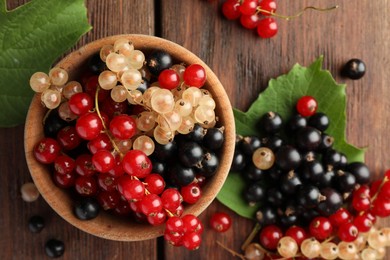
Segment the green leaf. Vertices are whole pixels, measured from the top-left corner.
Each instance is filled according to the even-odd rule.
[[[40,0],[33,0],[11,11],[6,11],[6,0],[0,0],[0,120],[0,127],[8,127],[17,125],[23,123],[32,97],[33,93],[29,85],[29,79],[32,74],[37,71],[42,71],[47,72],[56,59],[57,59],[67,50],[75,44],[82,35],[91,29],[87,19],[87,13],[83,0],[54,1]]]
[[[322,56],[307,68],[296,64],[288,74],[270,80],[268,88],[258,96],[257,100],[251,105],[246,113],[234,108],[234,112],[237,134],[244,136],[253,135],[259,135],[256,125],[260,117],[268,111],[275,111],[279,113],[282,118],[288,118],[293,114],[295,104],[301,96],[308,95],[315,97],[318,103],[318,111],[326,113],[330,120],[330,126],[325,132],[334,137],[334,148],[339,151],[345,154],[350,162],[359,161],[364,162],[364,150],[355,147],[347,143],[345,134],[346,126],[346,100],[345,85],[336,83],[329,71],[322,70],[323,57]],[[241,198],[245,187],[245,180],[236,173],[230,173],[226,182],[217,197],[220,201],[240,215],[249,218],[253,218],[254,211],[253,207],[249,207],[245,201]]]

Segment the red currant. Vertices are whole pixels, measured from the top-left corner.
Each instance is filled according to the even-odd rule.
[[[79,116],[84,114],[88,112],[93,108],[94,102],[90,95],[86,94],[88,93],[81,92],[80,93],[76,93],[72,95],[68,102],[69,106],[69,109],[75,114]]]
[[[259,4],[259,8],[262,10],[268,11],[266,12],[260,11],[261,14],[267,16],[272,15],[269,13],[275,13],[277,6],[275,1],[273,0],[261,0]]]
[[[115,159],[111,152],[110,152],[106,150],[98,150],[92,157],[92,163],[97,171],[101,173],[105,173],[111,170],[115,167],[116,161],[115,163]]]
[[[129,216],[131,212],[131,210],[130,206],[128,202],[123,200],[120,200],[117,206],[115,207],[113,212],[117,215],[122,216]]]
[[[161,88],[168,89],[170,90],[175,88],[179,85],[180,81],[180,78],[177,72],[172,69],[166,69],[162,71],[158,77],[158,81]]]
[[[76,176],[74,172],[73,172],[62,174],[55,171],[53,174],[53,180],[56,186],[57,186],[61,188],[69,188],[74,186],[75,184]]]
[[[59,143],[55,140],[51,138],[42,138],[35,146],[33,152],[36,159],[40,162],[44,164],[48,164],[53,163],[60,153],[61,148],[60,147]]]
[[[265,248],[271,250],[275,250],[277,247],[279,241],[283,236],[283,234],[280,228],[275,225],[268,225],[261,230],[260,235],[260,244]]]
[[[304,117],[308,117],[316,113],[318,105],[318,104],[315,98],[311,96],[302,96],[298,101],[296,105],[296,108],[299,114]]]
[[[240,3],[239,5],[239,1],[235,0],[228,0],[222,4],[222,12],[225,17],[229,20],[234,20],[239,18],[241,14],[239,9]]]
[[[116,190],[116,181],[115,177],[108,173],[100,173],[98,176],[98,184],[102,191],[109,191]]]
[[[136,123],[135,119],[130,116],[126,115],[122,114],[124,115],[118,115],[113,118],[110,122],[109,128],[111,133],[113,134],[113,136],[121,140],[129,139],[135,135],[136,131]]]
[[[260,20],[257,27],[257,32],[260,37],[265,38],[270,38],[274,36],[275,36],[278,31],[278,27],[276,22],[275,19],[271,18],[265,18],[261,20]]]
[[[173,188],[168,188],[161,194],[161,198],[163,205],[163,206],[165,209],[170,211],[173,212],[179,207],[182,201],[182,197],[178,190]]]
[[[116,164],[114,168],[108,172],[111,176],[115,177],[119,177],[123,175],[125,173],[123,168],[122,166],[122,162],[120,156],[121,155],[117,155],[115,159],[116,160]]]
[[[110,151],[113,147],[112,148],[112,144],[107,134],[105,133],[100,133],[96,138],[92,140],[87,143],[87,147],[92,154],[95,154],[98,150],[102,150],[102,149]]]
[[[380,197],[378,196],[373,202],[372,204],[371,213],[376,216],[384,218],[390,216],[390,200],[386,199],[387,198]]]
[[[80,145],[81,141],[82,141],[80,137],[77,133],[76,128],[73,126],[66,126],[59,131],[57,135],[57,139],[60,145],[66,150],[70,150],[74,149]]]
[[[184,231],[185,233],[190,232],[195,232],[200,233],[198,232],[203,231],[203,227],[200,221],[196,216],[191,214],[188,214],[182,217],[182,218],[184,226]]]
[[[226,213],[222,212],[215,212],[211,217],[210,221],[210,225],[215,231],[220,232],[225,232],[230,228],[232,224],[232,220],[230,216]]]
[[[124,171],[128,174],[135,177],[140,178],[144,178],[151,173],[152,168],[152,164],[150,160],[146,154],[143,151],[139,150],[129,150],[125,155],[122,160],[122,163]]]
[[[341,208],[338,210],[333,214],[329,217],[330,223],[331,221],[332,226],[337,227],[349,222],[352,220],[352,216],[349,212],[349,211],[344,208]]]
[[[381,189],[378,195],[380,197],[382,197],[388,200],[390,199],[390,181],[386,181],[381,188]]]
[[[128,108],[128,103],[127,101],[121,102],[116,102],[111,99],[113,98],[108,98],[106,99],[105,99],[101,107],[101,112],[103,112],[110,118],[112,118],[117,115],[124,114],[127,112]]]
[[[98,193],[97,199],[99,203],[105,211],[106,210],[113,209],[117,207],[121,199],[121,197],[119,193],[115,190],[110,190],[112,191],[102,191]]]
[[[96,170],[93,165],[92,160],[92,155],[88,154],[80,154],[76,159],[75,164],[76,162],[76,167],[75,169],[78,174],[82,176],[91,176],[95,174],[96,172]]]
[[[242,15],[251,15],[255,13],[258,6],[258,0],[243,0],[241,3],[240,7],[239,5],[239,11],[240,11]]]
[[[76,130],[79,136],[84,139],[87,140],[92,140],[96,138],[99,135],[103,128],[102,122],[98,115],[95,113],[86,113],[79,118],[76,123]]]
[[[145,189],[144,185],[141,181],[136,179],[132,179],[128,176],[123,176],[117,179],[117,189],[119,192],[126,200],[131,201],[138,201],[143,199],[145,195]]]
[[[90,176],[80,176],[76,178],[75,184],[75,188],[78,194],[82,195],[83,196],[94,196],[97,194],[98,190],[98,185],[96,179]]]
[[[308,238],[306,231],[302,227],[296,226],[290,226],[292,227],[288,228],[285,235],[291,237],[295,240],[298,245],[299,247],[303,241]]]
[[[382,180],[377,180],[373,182],[372,182],[370,186],[370,195],[371,197],[375,196],[375,195],[379,190],[379,188],[382,182]]]
[[[354,220],[353,219],[353,224],[356,226],[360,233],[361,232],[368,232],[374,224],[376,220],[375,216],[368,212],[365,213],[357,216],[356,216]]]
[[[192,183],[190,184],[181,188],[181,192],[183,199],[183,201],[187,203],[192,204],[196,203],[200,198],[202,194],[200,187],[195,183]]]
[[[249,29],[254,29],[258,26],[260,19],[259,15],[255,13],[256,14],[248,15],[242,15],[240,18],[240,22],[243,27]]]
[[[333,230],[331,223],[328,218],[319,216],[321,217],[317,217],[312,220],[309,227],[310,234],[316,238],[316,239],[321,241],[327,239],[331,234]]]
[[[370,197],[371,199],[370,193],[370,189],[368,186],[364,185],[363,185],[353,192],[352,205],[354,209],[358,212],[365,211],[369,209],[371,204]]]
[[[183,239],[182,241],[183,235],[183,233],[171,232],[170,232],[166,230],[164,234],[164,239],[170,244],[174,246],[182,246],[183,244]]]
[[[184,232],[184,223],[182,219],[182,218],[174,216],[172,217],[170,217],[166,222],[166,232],[173,233],[183,234]]]
[[[147,216],[149,216],[153,214],[157,214],[159,212],[163,210],[162,202],[161,199],[158,195],[152,193],[145,195],[144,198],[143,198],[140,203],[141,208],[141,212]]]
[[[158,174],[151,174],[147,176],[144,181],[146,187],[149,192],[152,193],[159,195],[160,194],[164,191],[165,187],[165,182],[162,176]]]
[[[198,233],[194,232],[190,232],[184,234],[182,239],[184,247],[188,249],[189,250],[194,250],[198,249],[200,245],[202,240],[200,235]]]
[[[160,225],[164,223],[166,219],[167,216],[165,210],[161,210],[161,211],[155,214],[154,214],[147,216],[147,219],[148,223],[154,226]]]
[[[183,75],[183,79],[186,85],[195,87],[200,88],[203,86],[206,81],[206,72],[204,68],[201,65],[197,64],[192,64],[186,68]]]
[[[84,92],[88,94],[90,96],[94,98],[96,94],[96,92],[98,85],[98,77],[97,75],[93,75],[87,79],[85,84],[84,87]],[[103,89],[100,88],[99,90],[98,97],[98,101],[101,102],[103,101],[109,96],[110,92],[110,91]]]
[[[72,172],[75,168],[75,161],[70,157],[66,155],[61,155],[57,157],[54,162],[54,167],[56,171],[60,174],[64,174]]]
[[[349,223],[345,223],[339,226],[338,232],[338,236],[342,241],[349,242],[353,242],[358,236],[359,232],[357,227],[352,223],[348,222]]]

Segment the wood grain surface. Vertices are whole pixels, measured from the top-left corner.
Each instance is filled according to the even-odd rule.
[[[160,36],[184,46],[205,61],[220,79],[230,97],[232,105],[244,111],[265,87],[270,79],[286,72],[296,63],[308,65],[320,55],[324,55],[324,68],[330,70],[338,82],[347,84],[347,135],[349,142],[361,147],[367,147],[366,162],[372,170],[374,179],[380,177],[386,169],[390,168],[388,153],[390,142],[388,127],[390,123],[390,75],[388,71],[390,63],[390,0],[374,1],[364,0],[354,1],[318,0],[278,1],[278,12],[282,14],[294,14],[306,6],[328,7],[337,4],[340,9],[326,13],[308,11],[301,17],[290,21],[278,20],[279,32],[276,37],[266,40],[258,38],[254,31],[245,30],[238,23],[224,19],[220,13],[222,1],[190,0],[98,0],[86,1],[89,19],[93,29],[82,37],[75,48],[101,37],[123,33],[140,33]],[[215,200],[201,216],[202,221],[206,224],[203,244],[199,250],[192,252],[170,246],[161,239],[138,242],[114,242],[91,236],[69,225],[50,208],[42,198],[32,203],[26,203],[21,199],[20,188],[22,184],[31,180],[24,157],[23,145],[24,125],[18,127],[0,130],[0,259],[47,259],[43,249],[44,241],[53,237],[65,241],[66,250],[61,259],[190,259],[235,259],[232,255],[217,245],[216,240],[239,252],[242,243],[253,227],[253,222],[239,217]],[[365,61],[368,73],[360,80],[354,81],[343,78],[339,75],[340,69],[347,60],[357,57]],[[207,225],[211,215],[217,211],[227,211],[234,219],[233,228],[223,234],[214,233]],[[31,234],[27,227],[28,218],[36,214],[45,216],[47,223],[46,228],[39,234]],[[7,7],[11,9],[29,1],[23,0],[7,0]],[[390,226],[390,219],[380,221],[380,225]],[[385,259],[390,259],[390,251]]]

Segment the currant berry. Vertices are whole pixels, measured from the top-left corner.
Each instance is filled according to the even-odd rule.
[[[266,194],[266,190],[265,189],[261,183],[251,183],[244,192],[244,197],[247,202],[251,205],[261,201],[265,198]]]
[[[219,128],[209,128],[203,138],[202,142],[203,146],[211,150],[215,151],[221,148],[224,142],[224,140],[223,129]]]
[[[147,216],[147,219],[148,223],[154,226],[157,226],[162,224],[165,223],[167,216],[166,212],[165,210],[161,210],[161,211],[155,214],[154,214]]]
[[[265,248],[269,250],[275,250],[277,247],[279,241],[283,236],[283,234],[279,227],[278,227],[274,225],[270,225],[263,228],[260,233],[260,244]]]
[[[322,217],[315,217],[311,222],[309,226],[310,234],[320,241],[327,239],[331,234],[333,230],[331,223],[328,218]]]
[[[72,172],[75,168],[75,162],[73,159],[66,155],[61,155],[57,157],[54,162],[54,167],[56,171],[60,174],[66,174]]]
[[[278,220],[278,215],[276,211],[277,210],[272,207],[268,206],[264,205],[266,206],[262,206],[261,209],[256,212],[256,218],[259,224],[262,225],[268,225],[275,224]]]
[[[68,150],[72,150],[78,147],[80,144],[82,140],[78,134],[75,127],[73,126],[66,126],[59,131],[57,135],[57,140],[63,149]]]
[[[98,184],[101,190],[104,191],[111,191],[116,190],[116,177],[108,173],[100,173],[102,174],[98,174]]]
[[[232,220],[230,216],[226,213],[222,212],[215,212],[211,217],[210,222],[210,226],[217,232],[225,232],[230,228],[232,224]]]
[[[262,0],[258,2],[260,3],[259,4],[258,8],[260,9],[260,13],[265,16],[269,16],[272,14],[270,13],[275,13],[277,6],[275,1],[273,0]]]
[[[368,212],[366,212],[361,215],[356,216],[353,221],[353,223],[357,228],[359,232],[363,232],[364,233],[370,231],[374,224],[376,220],[376,217],[370,213]]]
[[[181,186],[180,192],[183,198],[183,201],[187,203],[192,204],[196,203],[200,198],[202,194],[200,187],[195,183],[192,183],[186,186],[182,187]]]
[[[200,235],[198,233],[194,232],[190,232],[184,234],[182,239],[184,247],[189,250],[194,250],[198,249],[200,245],[202,240]]]
[[[258,14],[255,13],[251,15],[241,15],[240,20],[241,25],[245,28],[248,29],[255,29],[257,27],[260,20],[260,18]]]
[[[292,131],[293,133],[297,131],[302,128],[306,127],[308,125],[307,118],[302,116],[299,114],[294,114],[290,119],[288,122],[287,126],[288,130]]]
[[[308,126],[303,128],[299,130],[295,136],[296,147],[302,151],[316,151],[320,144],[322,139],[321,136],[321,132],[316,129],[312,127]]]
[[[292,226],[288,228],[285,234],[287,236],[291,237],[295,240],[299,247],[303,241],[308,238],[306,231],[302,227],[296,226]]]
[[[369,186],[363,185],[353,192],[352,203],[353,208],[358,212],[365,211],[369,209],[371,204],[370,198],[371,199]]]
[[[157,76],[165,69],[169,69],[172,65],[172,57],[166,52],[161,50],[157,50],[150,54],[146,59],[146,65],[151,74],[155,75],[153,76]]]
[[[94,139],[88,142],[87,145],[88,150],[93,154],[94,154],[99,150],[107,150],[109,151],[113,149],[112,144],[107,134],[105,133],[101,133]]]
[[[203,226],[201,222],[195,215],[191,214],[188,214],[182,217],[182,218],[184,226],[184,232],[186,233],[191,232],[195,232],[199,234],[201,234],[203,231]]]
[[[76,166],[75,169],[78,174],[82,176],[91,176],[95,174],[96,172],[96,170],[93,165],[92,160],[92,156],[89,154],[82,154],[78,156],[75,161]]]
[[[277,250],[280,255],[285,258],[289,258],[294,257],[297,253],[299,249],[299,248],[296,241],[292,238],[288,236],[285,236],[281,238],[278,243]]]
[[[92,140],[96,138],[99,135],[103,128],[102,122],[98,115],[95,113],[87,113],[81,116],[80,116],[76,123],[76,130],[79,136],[84,139],[87,140]]]
[[[45,243],[45,247],[44,247],[46,255],[52,258],[57,258],[63,255],[65,250],[65,246],[63,242],[59,240],[55,239],[50,239]]]
[[[329,120],[328,116],[326,114],[319,112],[317,112],[309,118],[308,125],[313,127],[322,132],[324,132],[329,126],[330,121]]]
[[[63,188],[66,189],[74,186],[75,184],[76,177],[74,172],[62,174],[55,172],[53,174],[53,181],[57,187]]]
[[[341,195],[336,191],[334,189],[327,187],[329,188],[324,188],[320,190],[321,194],[322,195],[321,200],[318,206],[318,210],[320,211],[322,215],[326,216],[330,216],[330,215],[335,213],[336,211],[340,209],[343,203],[343,199]]]
[[[243,0],[241,3],[240,7],[239,5],[239,10],[242,15],[251,15],[255,13],[258,5],[258,1],[256,0]]]
[[[241,14],[239,7],[240,5],[238,1],[234,0],[226,0],[222,5],[222,12],[226,19],[227,18],[229,20],[234,20],[239,18]]]
[[[152,169],[152,165],[150,160],[147,155],[143,152],[139,150],[129,150],[125,155],[122,160],[122,165],[125,172],[131,176],[133,176],[139,178],[144,178],[150,174]]]
[[[44,218],[38,215],[34,215],[36,216],[33,216],[29,219],[28,224],[29,230],[33,233],[40,233],[45,226],[45,222]]]
[[[99,203],[104,210],[110,210],[116,208],[119,203],[120,199],[121,201],[121,196],[116,190],[112,190],[110,191],[102,191],[97,195],[97,199]]]
[[[282,123],[283,123],[281,116],[276,112],[270,111],[262,116],[259,122],[259,128],[266,132],[268,134],[274,134],[278,132],[279,132],[282,127]]]
[[[164,191],[165,187],[165,183],[164,179],[161,175],[153,173],[154,174],[149,174],[144,180],[145,185],[148,191],[151,193],[157,194],[157,195],[162,193]]]
[[[382,217],[382,218],[390,216],[390,202],[388,199],[381,197],[377,197],[373,202],[372,204],[371,213],[375,215],[375,216]]]
[[[270,38],[276,35],[278,31],[278,27],[276,22],[275,19],[271,18],[265,18],[261,20],[260,20],[257,27],[257,34],[262,38]]]
[[[180,164],[175,164],[170,170],[169,174],[173,183],[179,186],[186,186],[190,184],[194,181],[196,176],[195,173],[194,169],[191,167],[185,167]]]
[[[76,178],[75,182],[75,186],[76,192],[82,196],[91,197],[95,196],[97,194],[98,190],[98,186],[97,182],[95,178],[90,176],[80,176]]]
[[[139,201],[143,199],[145,195],[145,187],[143,183],[139,180],[135,179],[132,179],[128,176],[123,176],[119,178],[118,178],[116,182],[117,184],[117,189],[119,192],[126,200],[131,201]]]
[[[168,232],[172,234],[183,234],[184,232],[184,222],[182,218],[174,216],[171,216],[166,222],[166,227],[165,225],[166,231],[167,232]]]
[[[348,242],[353,242],[358,236],[359,232],[357,227],[352,223],[348,222],[349,223],[345,223],[339,226],[338,233],[337,233],[339,238],[343,241]]]
[[[321,243],[314,238],[308,238],[303,241],[300,247],[302,255],[310,259],[318,257],[320,254],[321,247]]]
[[[277,152],[275,156],[276,158],[275,163],[279,168],[283,170],[288,171],[295,169],[300,165],[301,161],[301,156],[297,149],[291,146],[285,145],[280,148]]]
[[[163,208],[172,212],[174,212],[180,205],[183,199],[180,193],[177,189],[171,188],[167,188],[169,189],[164,190],[162,194],[161,195],[161,199],[163,207]]]
[[[93,198],[81,198],[75,205],[73,211],[74,209],[74,213],[78,219],[83,220],[89,220],[93,219],[97,217],[100,211],[100,207],[98,202]]]
[[[304,117],[308,117],[313,115],[315,114],[317,110],[318,104],[315,98],[311,96],[302,96],[297,102],[296,107],[297,111],[300,115]]]
[[[348,163],[346,170],[352,174],[356,178],[356,182],[361,185],[366,184],[370,182],[371,174],[369,169],[366,164],[359,162],[353,162],[349,164]]]
[[[43,138],[36,144],[33,151],[34,155],[34,156],[40,163],[47,164],[53,163],[58,156],[59,156],[60,152],[61,149],[59,144],[55,139],[49,138]]]
[[[350,212],[344,208],[340,208],[340,209],[336,211],[336,212],[329,216],[329,219],[333,227],[337,228],[345,223],[347,223],[351,221],[352,220],[352,216]]]
[[[271,168],[274,165],[275,161],[275,156],[272,150],[266,147],[261,147],[257,149],[256,149],[253,154],[252,157],[252,161],[254,165],[258,168],[262,170],[267,170]]]
[[[161,199],[158,195],[151,193],[146,195],[142,198],[142,199],[140,203],[141,208],[141,212],[147,216],[149,216],[153,214],[157,214],[159,212],[163,209],[163,204]]]
[[[121,140],[124,140],[132,138],[136,132],[136,124],[135,119],[130,116],[126,115],[118,115],[113,118],[110,122],[109,128],[111,133],[113,134],[113,136]]]
[[[366,66],[364,62],[362,60],[358,59],[351,59],[345,64],[342,70],[342,75],[351,79],[355,80],[359,79],[363,77],[366,71]]]
[[[205,84],[206,80],[206,72],[204,68],[199,64],[192,64],[188,66],[184,72],[183,77],[183,79],[186,85],[198,88],[200,88]]]
[[[202,160],[204,156],[204,152],[201,146],[195,142],[187,142],[185,143],[180,145],[179,149],[178,150],[179,159],[182,164],[187,167],[191,167],[196,165],[200,163]]]
[[[93,107],[94,103],[92,98],[88,94],[84,92],[80,92],[73,95],[71,97],[68,102],[69,106],[69,109],[75,114],[79,116],[84,114],[90,111]]]
[[[158,79],[158,80],[160,87],[166,89],[171,90],[175,88],[179,85],[180,81],[179,74],[178,76],[177,72],[171,69],[165,69],[159,74]]]
[[[92,157],[92,163],[94,167],[97,171],[101,173],[105,173],[108,172],[114,168],[116,163],[115,160],[115,159],[111,152],[110,152],[106,150],[98,150]]]

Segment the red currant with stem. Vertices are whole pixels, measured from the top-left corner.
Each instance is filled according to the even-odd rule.
[[[54,167],[56,171],[60,174],[64,174],[72,172],[75,168],[75,161],[70,157],[66,155],[60,155],[55,159],[54,163]]]
[[[157,195],[152,193],[148,193],[150,194],[145,195],[141,201],[140,204],[141,208],[141,212],[147,216],[154,214],[156,214],[162,210],[163,210],[162,202],[160,197]]]
[[[241,14],[239,7],[240,6],[239,1],[235,0],[228,0],[224,2],[222,6],[222,12],[225,17],[229,20],[234,20],[239,18]]]
[[[272,15],[269,13],[275,13],[277,6],[275,1],[273,0],[261,0],[259,4],[258,9],[260,9],[260,13],[263,15],[268,16]],[[265,11],[267,12],[264,12]]]
[[[196,232],[198,233],[203,231],[203,228],[201,222],[195,215],[191,214],[188,214],[182,217],[182,218],[184,226],[184,231],[185,233],[190,232]]]
[[[166,232],[173,233],[183,234],[184,232],[184,222],[182,218],[175,216],[171,216],[166,222],[166,227],[165,225],[166,231]]]
[[[353,221],[353,223],[357,228],[359,231],[360,232],[366,232],[370,231],[371,227],[375,224],[376,219],[375,216],[368,212],[366,212],[361,215],[356,216]]]
[[[160,225],[164,223],[166,223],[165,222],[167,215],[165,211],[166,210],[161,210],[161,211],[151,215],[147,216],[147,219],[148,223],[154,226]]]
[[[84,92],[79,92],[81,93],[76,93],[72,95],[68,102],[69,106],[69,109],[75,114],[79,116],[84,114],[88,112],[93,108],[94,102],[90,95]]]
[[[326,239],[332,234],[333,228],[328,218],[319,216],[321,217],[317,217],[312,220],[309,227],[310,234],[316,238],[316,239],[321,241]]]
[[[164,234],[164,239],[170,244],[174,246],[182,246],[183,244],[183,239],[182,241],[183,235],[183,233],[173,232],[169,232],[167,229]]]
[[[125,172],[130,175],[139,178],[144,178],[150,174],[152,170],[152,164],[150,159],[149,158],[143,151],[139,150],[129,150],[125,155],[122,160],[122,165]]]
[[[172,213],[176,216],[182,216],[183,212],[184,214],[184,209],[183,204],[180,204]]]
[[[239,11],[240,11],[242,15],[251,15],[255,13],[258,6],[258,0],[243,0],[241,3],[240,7],[239,5]]]
[[[359,232],[357,227],[352,223],[348,222],[349,223],[345,223],[339,226],[338,233],[337,233],[339,238],[343,241],[348,242],[353,242],[358,236]]]
[[[256,12],[255,14],[249,15],[242,15],[240,18],[240,22],[243,27],[249,29],[255,29],[258,25],[260,21],[260,18],[258,14]]]
[[[95,174],[96,172],[96,170],[92,162],[92,155],[88,154],[82,154],[78,156],[75,161],[76,167],[75,169],[78,174],[82,176],[91,176]]]
[[[179,87],[178,86],[180,82],[180,78],[177,72],[172,69],[165,69],[159,74],[158,78],[158,82],[161,88],[167,89],[171,90],[177,87]]]
[[[377,197],[372,203],[371,213],[376,216],[384,218],[390,216],[390,200],[383,197]]]
[[[376,195],[382,182],[382,180],[377,180],[373,182],[372,182],[370,186],[370,196],[373,197]]]
[[[105,173],[111,170],[115,167],[115,159],[111,152],[110,152],[106,150],[98,150],[92,157],[92,163],[97,171],[101,173]]]
[[[100,133],[96,138],[92,140],[87,143],[87,147],[92,154],[95,154],[98,150],[102,150],[102,149],[110,151],[113,148],[110,139],[106,133]]]
[[[73,172],[62,174],[60,173],[55,171],[53,174],[53,180],[56,186],[60,187],[61,188],[69,188],[75,186],[76,174]]]
[[[336,228],[342,225],[351,221],[352,220],[352,216],[350,212],[344,208],[340,208],[340,209],[330,216],[329,215],[329,219],[333,227],[334,226]]]
[[[303,241],[308,238],[306,231],[302,227],[296,226],[290,226],[292,227],[288,228],[285,234],[285,236],[287,236],[291,237],[295,240],[299,247]]]
[[[283,236],[283,234],[280,228],[275,225],[268,225],[261,230],[260,235],[260,244],[265,248],[269,250],[275,250],[277,247],[279,241]]]
[[[40,163],[47,164],[53,163],[58,156],[59,156],[61,149],[60,145],[59,144],[55,139],[49,138],[42,138],[35,146],[33,152],[35,157]]]
[[[194,87],[200,88],[205,84],[206,80],[206,72],[204,68],[199,64],[190,64],[185,70],[183,74],[183,79],[186,85]]]
[[[198,249],[200,245],[202,240],[200,234],[199,234],[195,232],[184,233],[182,240],[183,242],[183,246],[189,250],[194,250]]]
[[[311,96],[302,96],[297,102],[296,107],[297,111],[300,115],[304,117],[308,117],[316,113],[318,106],[318,104],[315,98]]]
[[[278,27],[276,22],[275,19],[271,18],[263,18],[265,19],[261,19],[258,23],[257,30],[257,34],[262,38],[270,38],[274,36],[275,36],[278,31]]]
[[[161,193],[161,198],[164,209],[165,209],[172,212],[176,211],[176,210],[180,205],[182,201],[182,197],[178,190],[173,188],[167,188],[169,189],[164,190],[162,194]]]
[[[76,128],[73,126],[66,126],[59,131],[57,135],[57,140],[64,150],[70,150],[74,149],[80,145],[81,141],[82,141],[80,137],[77,133]]]
[[[215,212],[211,217],[210,221],[210,225],[215,231],[220,232],[225,232],[230,228],[232,224],[232,220],[230,216],[226,213],[222,212]]]
[[[390,181],[386,181],[381,188],[380,192],[379,192],[378,196],[381,197],[385,198],[389,200],[390,198]]]
[[[165,187],[165,183],[164,179],[161,175],[157,174],[149,174],[144,180],[145,185],[149,192],[152,193],[159,195],[160,194],[164,191]]]
[[[370,194],[370,190],[368,186],[364,185],[363,185],[353,192],[352,205],[354,209],[358,212],[365,211],[369,209],[371,205],[371,203],[370,198],[371,198]]]
[[[83,196],[94,196],[97,194],[98,190],[98,186],[97,182],[95,178],[91,176],[80,176],[76,178],[75,183],[75,188],[78,194],[82,195]]]
[[[79,136],[84,139],[87,140],[92,140],[96,138],[99,135],[103,128],[102,122],[99,116],[95,113],[87,113],[79,117],[79,118],[76,123],[76,130]]]
[[[109,127],[109,129],[113,136],[121,140],[124,140],[132,138],[136,132],[136,123],[135,119],[130,116],[122,114],[123,115],[118,115],[113,118],[110,122]]]
[[[108,172],[111,176],[115,177],[119,177],[125,174],[124,170],[122,166],[122,161],[120,157],[120,155],[117,155],[115,159],[116,160],[116,164],[114,168]]]
[[[109,191],[116,190],[116,178],[110,174],[108,173],[102,173],[98,174],[98,184],[101,190],[105,191]]]
[[[117,189],[119,192],[126,200],[131,201],[138,201],[143,199],[145,195],[145,188],[143,183],[139,180],[130,178],[129,176],[122,176],[117,179]]]
[[[190,184],[181,188],[181,192],[184,202],[191,204],[195,204],[200,198],[202,194],[200,187],[195,183],[192,183]]]

